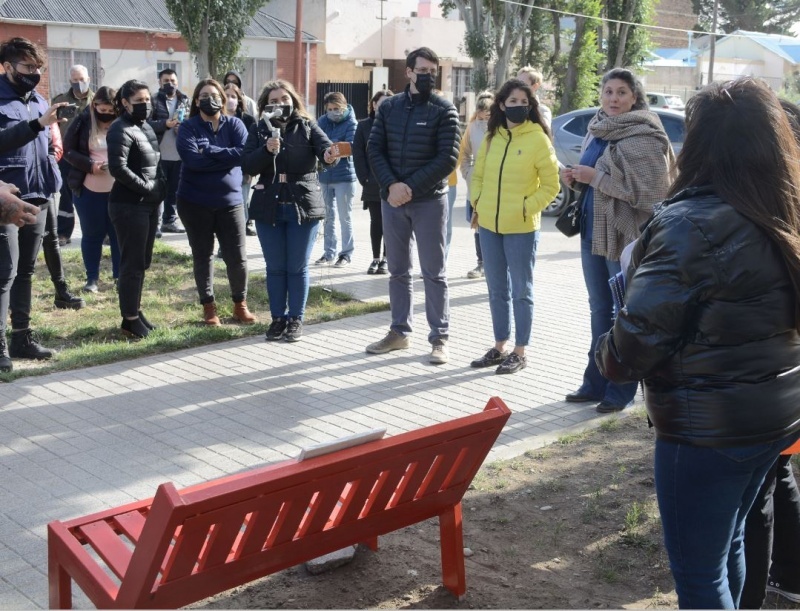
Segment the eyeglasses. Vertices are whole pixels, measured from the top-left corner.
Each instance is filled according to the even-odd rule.
[[[421,69],[414,68],[413,72],[420,75],[428,74],[434,77],[438,75],[438,69],[434,68],[429,69],[423,68],[419,68]]]
[[[38,66],[34,64],[27,64],[19,62],[14,65],[16,70],[21,73],[30,75],[34,74],[41,69],[41,73],[45,73],[45,69]],[[20,67],[24,69],[20,70]]]
[[[201,94],[198,98],[198,99],[202,100],[206,100],[211,99],[220,102],[222,101],[222,98],[218,95]]]

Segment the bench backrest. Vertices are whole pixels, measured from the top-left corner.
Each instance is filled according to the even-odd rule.
[[[491,398],[483,412],[304,461],[283,463],[279,469],[272,469],[178,492],[171,483],[160,485],[119,592],[118,602],[133,607],[170,607],[185,604],[185,591],[193,592],[192,601],[338,549],[439,515],[459,502],[511,414],[500,398]]]

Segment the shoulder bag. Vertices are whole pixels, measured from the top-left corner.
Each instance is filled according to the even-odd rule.
[[[557,229],[567,237],[572,237],[580,233],[581,229],[582,202],[583,196],[583,188],[576,191],[570,190],[569,192],[574,195],[574,199],[566,206],[559,216],[555,224]]]

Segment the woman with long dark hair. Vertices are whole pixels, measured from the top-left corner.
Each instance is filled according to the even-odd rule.
[[[506,82],[497,93],[491,106],[486,135],[480,146],[472,175],[471,188],[474,210],[471,221],[473,226],[478,228],[494,333],[495,345],[484,355],[470,363],[475,368],[496,367],[497,374],[512,374],[527,366],[525,351],[532,333],[533,313],[533,275],[542,211],[559,191],[558,164],[550,138],[550,131],[542,119],[537,100],[529,86],[518,78]],[[514,348],[510,351],[505,350],[511,336],[512,309],[515,328]]]
[[[332,143],[307,112],[302,99],[288,80],[267,82],[258,100],[258,108],[261,118],[250,131],[242,158],[242,168],[245,173],[260,176],[251,200],[250,215],[255,221],[256,229],[267,266],[267,286],[272,322],[266,333],[266,340],[295,342],[302,338],[302,322],[309,290],[308,266],[311,252],[325,209],[317,173],[317,162],[332,166],[337,161],[330,149]]]
[[[614,305],[608,281],[622,270],[619,261],[623,249],[640,235],[640,226],[652,215],[655,204],[663,200],[671,183],[674,154],[658,115],[648,110],[643,87],[630,70],[615,68],[604,75],[601,84],[601,107],[590,123],[579,165],[563,169],[563,179],[571,186],[575,183],[582,184],[581,255],[583,273],[589,299],[592,337],[582,384],[578,389],[565,397],[567,402],[598,402],[595,409],[601,413],[620,411],[633,401],[638,386],[634,383],[619,385],[608,381],[599,372],[593,357],[598,338],[613,325]]]
[[[117,237],[109,215],[109,195],[115,180],[109,171],[107,135],[111,124],[118,116],[114,101],[117,91],[104,85],[98,89],[89,105],[72,123],[64,139],[65,157],[72,167],[68,177],[68,182],[74,196],[73,201],[80,220],[82,236],[81,241],[81,251],[86,273],[86,283],[83,290],[87,292],[98,292],[101,259],[104,239],[108,236],[111,252],[113,280],[118,279],[120,255]]]
[[[645,404],[655,431],[655,485],[667,551],[681,608],[738,608],[745,575],[743,540],[745,519],[770,466],[800,435],[800,194],[800,149],[777,97],[762,80],[744,79],[709,85],[686,103],[686,140],[677,161],[678,176],[666,199],[633,248],[624,302],[611,331],[599,339],[596,360],[602,374],[618,384],[644,380]]]
[[[256,320],[248,308],[246,301],[248,274],[245,238],[245,224],[241,188],[242,183],[241,154],[248,135],[243,122],[230,114],[225,105],[226,96],[222,87],[215,79],[206,78],[198,83],[192,96],[189,119],[181,124],[177,142],[177,149],[183,163],[177,195],[178,214],[186,230],[192,252],[194,275],[205,323],[211,325],[221,325],[217,311],[213,283],[214,279],[213,266],[215,235],[219,241],[228,276],[233,304],[232,318],[240,323],[251,324]]]
[[[229,113],[238,118],[243,122],[248,134],[250,129],[256,123],[256,118],[252,115],[246,112],[246,98],[239,87],[235,84],[229,81],[224,87],[226,98],[226,107]],[[246,236],[256,236],[253,220],[249,218],[249,205],[252,177],[243,172],[242,181],[242,198],[246,221]],[[222,256],[220,252],[217,256]]]
[[[163,198],[166,185],[164,176],[158,170],[160,154],[157,137],[147,120],[152,111],[151,96],[147,84],[136,80],[129,80],[118,90],[115,101],[119,118],[111,124],[107,135],[109,172],[115,180],[109,195],[109,214],[118,238],[120,253],[118,289],[123,333],[133,338],[145,338],[154,327],[142,313],[141,302],[145,273],[150,266],[157,227],[159,205]]]
[[[383,100],[394,95],[390,90],[381,90],[374,94],[369,103],[369,116],[358,123],[355,134],[353,145],[353,161],[358,180],[362,187],[362,194],[363,208],[369,212],[370,218],[370,236],[373,259],[367,271],[369,275],[378,274],[383,275],[388,274],[388,266],[385,255],[385,247],[381,250],[383,235],[381,207],[380,187],[370,167],[367,156],[367,144],[377,110]]]

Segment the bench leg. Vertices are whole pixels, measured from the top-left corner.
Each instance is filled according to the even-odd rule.
[[[361,542],[367,547],[374,552],[378,552],[378,537],[377,536],[370,538]]]
[[[441,553],[442,563],[443,585],[455,596],[460,600],[464,598],[466,587],[463,545],[462,512],[461,503],[459,502],[445,513],[439,516]]]
[[[72,609],[71,579],[67,571],[51,556],[48,563],[49,605],[50,609]]]

